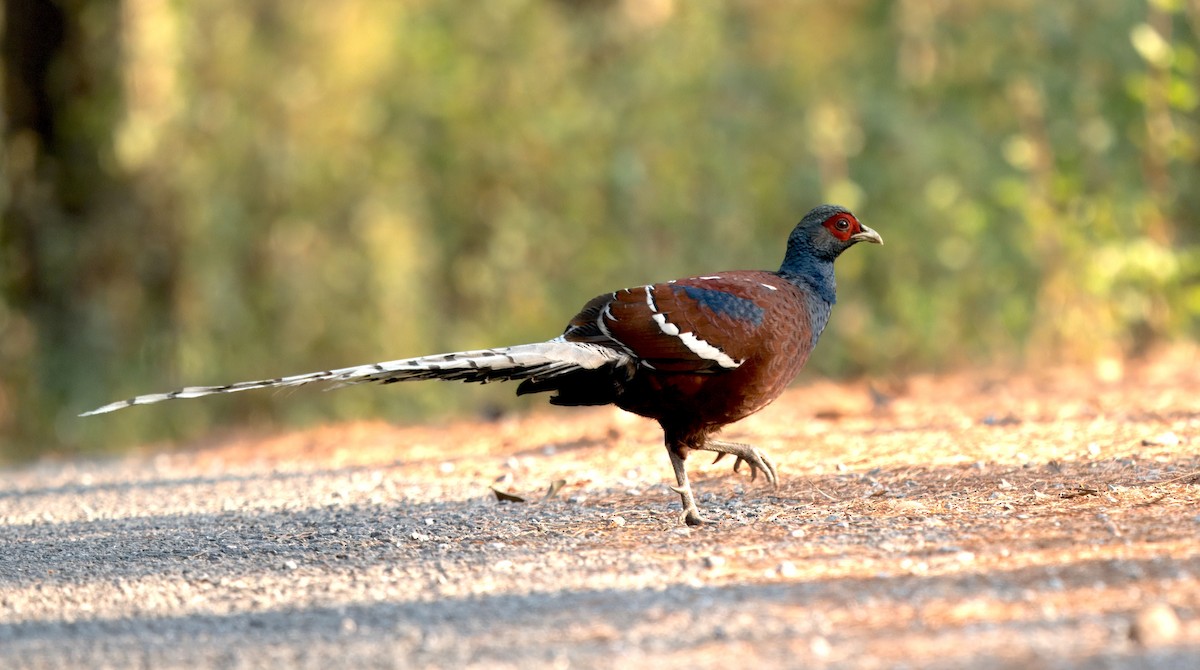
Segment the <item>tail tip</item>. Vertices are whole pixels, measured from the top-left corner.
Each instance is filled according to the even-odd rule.
[[[107,405],[78,414],[77,417],[82,418],[108,413],[131,405],[128,402],[122,401],[121,402],[111,403]]]

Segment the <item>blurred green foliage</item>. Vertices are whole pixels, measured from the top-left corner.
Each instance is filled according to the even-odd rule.
[[[51,136],[22,122],[10,87],[0,202],[0,446],[9,457],[52,450],[94,450],[198,434],[214,425],[251,421],[293,424],[368,415],[407,419],[515,403],[510,390],[430,384],[321,393],[243,394],[79,420],[75,413],[135,393],[291,373],[418,354],[538,340],[554,336],[581,303],[603,290],[719,269],[777,267],[790,226],[814,203],[844,203],[886,238],[887,247],[855,250],[840,261],[841,303],[810,367],[810,374],[896,373],[983,361],[1045,361],[1134,354],[1159,341],[1196,336],[1200,313],[1200,4],[1193,0],[1090,3],[932,0],[726,3],[671,0],[318,0],[125,1],[117,3],[62,2],[64,32],[44,81],[55,118]],[[23,48],[7,15],[6,77],[13,77]]]

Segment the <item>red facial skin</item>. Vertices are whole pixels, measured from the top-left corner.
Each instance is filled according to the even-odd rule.
[[[848,213],[838,213],[825,221],[823,225],[834,237],[842,241],[847,241],[853,235],[862,231],[861,225],[854,216]]]

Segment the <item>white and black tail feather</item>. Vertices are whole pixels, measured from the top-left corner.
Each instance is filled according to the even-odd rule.
[[[432,379],[485,383],[493,381],[532,380],[539,383],[574,372],[626,366],[632,363],[632,357],[608,347],[589,343],[570,342],[557,338],[546,342],[491,349],[441,354],[369,364],[271,379],[239,382],[225,385],[185,387],[171,392],[143,395],[109,404],[81,414],[87,416],[106,413],[138,405],[150,404],[166,400],[188,398],[266,388],[298,386],[318,382],[331,382],[335,388],[346,385],[366,383],[388,383]]]

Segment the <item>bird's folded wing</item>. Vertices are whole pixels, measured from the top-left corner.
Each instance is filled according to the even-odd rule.
[[[571,322],[563,336],[568,341],[592,342],[616,348],[637,358],[643,365],[667,372],[714,372],[738,368],[754,350],[757,340],[763,336],[762,323],[775,289],[771,284],[745,277],[709,276],[625,289],[593,298]]]

